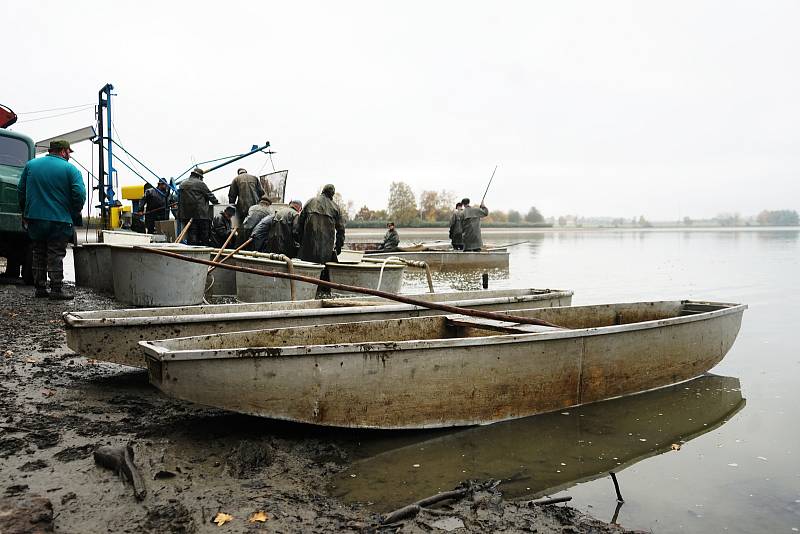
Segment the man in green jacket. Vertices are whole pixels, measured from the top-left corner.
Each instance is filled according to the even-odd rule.
[[[86,194],[80,171],[69,162],[71,150],[69,141],[63,140],[51,141],[48,155],[28,162],[23,170],[18,187],[18,197],[23,223],[33,243],[33,272],[36,297],[48,297],[54,300],[68,300],[75,296],[63,292],[63,259],[66,253],[66,247],[73,235],[73,222],[81,217],[81,211],[86,198]],[[50,293],[46,292],[48,276],[50,281]]]

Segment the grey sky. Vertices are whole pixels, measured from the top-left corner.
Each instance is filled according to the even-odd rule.
[[[272,143],[276,168],[289,168],[288,196],[308,199],[324,183],[333,182],[347,201],[385,208],[390,181],[407,181],[415,191],[451,189],[459,196],[480,197],[495,164],[501,164],[486,203],[490,209],[524,209],[535,204],[545,216],[561,214],[639,216],[655,220],[709,217],[724,211],[752,215],[763,209],[800,209],[800,60],[800,3],[791,1],[735,2],[273,2],[71,2],[3,2],[0,13],[5,26],[1,102],[18,112],[96,102],[98,89],[107,82],[115,84],[114,116],[120,142],[162,174],[174,175],[200,160],[241,152],[268,139]],[[13,126],[37,139],[92,123],[92,109],[60,117]],[[260,155],[244,161],[249,171],[272,170],[268,160]],[[230,181],[235,168],[210,174],[211,187]],[[87,166],[91,160],[88,142],[74,154]],[[139,182],[120,165],[121,182]],[[98,29],[108,45],[94,44]],[[20,121],[46,115],[21,116]]]

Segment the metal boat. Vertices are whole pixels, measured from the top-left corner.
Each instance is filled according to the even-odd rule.
[[[315,325],[330,323],[438,315],[442,312],[396,302],[378,297],[364,297],[354,298],[250,303],[68,312],[63,315],[69,348],[85,357],[144,368],[145,362],[142,350],[137,345],[138,341],[245,330],[249,329]],[[542,289],[509,289],[414,295],[416,299],[490,311],[570,305],[573,291]]]
[[[394,429],[429,428],[485,424],[553,411],[662,387],[702,375],[721,360],[735,341],[746,305],[689,301],[663,301],[516,310],[513,315],[547,321],[558,328],[448,315],[320,325],[316,327],[277,328],[140,342],[146,352],[150,381],[167,395],[201,404],[252,415],[328,426]]]

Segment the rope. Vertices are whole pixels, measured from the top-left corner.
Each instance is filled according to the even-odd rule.
[[[89,105],[91,106],[81,108],[76,110],[63,113],[30,119],[16,122],[16,124],[20,124],[25,123],[32,122],[54,118],[81,112],[89,109],[93,106]]]
[[[95,103],[87,103],[83,104],[71,106],[47,109],[34,111],[22,112],[18,113],[18,115],[26,115],[42,113],[55,111],[70,110],[68,109],[83,108],[89,106],[93,106]]]
[[[385,258],[381,265],[378,282],[377,285],[376,290],[380,290],[384,269],[386,265],[390,260],[395,261],[393,260],[397,260],[401,259],[395,256],[390,256],[386,258]]]

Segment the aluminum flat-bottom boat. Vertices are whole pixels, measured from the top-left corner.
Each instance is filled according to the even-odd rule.
[[[559,328],[456,316],[438,316],[247,331],[139,343],[146,352],[150,382],[169,396],[246,414],[329,426],[395,429],[428,428],[484,424],[538,414],[654,389],[700,376],[719,362],[730,349],[739,331],[745,305],[688,301],[666,301],[516,310],[513,315],[548,321]]]
[[[355,298],[207,305],[68,312],[63,315],[69,348],[81,355],[89,358],[137,367],[145,367],[144,355],[138,345],[139,341],[256,329],[298,326],[312,326],[322,324],[439,315],[443,312],[405,304],[378,297],[362,296]],[[573,292],[566,290],[534,289],[505,289],[412,295],[419,300],[490,311],[570,305]]]

